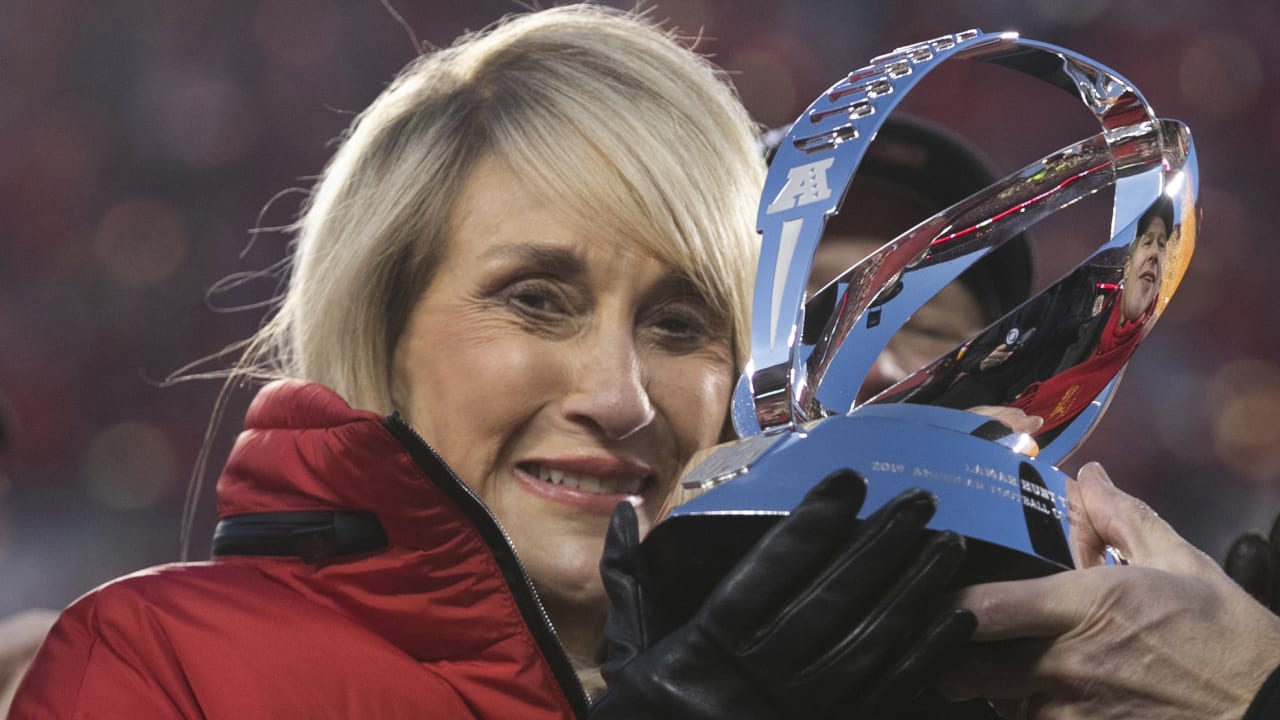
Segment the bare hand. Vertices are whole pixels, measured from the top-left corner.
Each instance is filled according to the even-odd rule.
[[[943,691],[954,698],[991,697],[1004,716],[1057,719],[1159,718],[1163,720],[1240,719],[1268,675],[1280,664],[1280,620],[1240,589],[1212,560],[1180,537],[1145,504],[1114,487],[1100,466],[1092,463],[1081,469],[1073,494],[1072,550],[1081,569],[1038,579],[973,586],[961,592],[957,604],[973,611],[979,620],[974,657],[945,680]],[[1117,548],[1130,563],[1126,566],[1104,566],[1103,554],[1108,545]]]
[[[1019,408],[1009,406],[991,405],[980,405],[966,409],[971,412],[989,417],[1002,423],[1015,432],[1032,434],[1039,430],[1044,424],[1044,419],[1039,416],[1027,414]]]

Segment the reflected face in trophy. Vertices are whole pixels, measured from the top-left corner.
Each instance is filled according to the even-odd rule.
[[[1121,306],[1123,318],[1130,322],[1138,319],[1151,309],[1159,293],[1167,255],[1168,229],[1163,218],[1157,216],[1151,219],[1146,228],[1134,243],[1124,267]]]
[[[492,157],[476,167],[458,200],[445,249],[426,291],[418,298],[395,350],[394,367],[397,407],[498,518],[544,598],[554,603],[605,605],[598,567],[610,513],[620,501],[635,504],[645,532],[692,453],[717,441],[730,396],[734,366],[729,319],[719,316],[680,273],[622,240],[574,223]]]
[[[908,375],[971,337],[987,324],[979,301],[962,282],[953,282],[922,306],[894,336],[872,366],[856,399],[860,403],[881,392]],[[841,234],[835,231],[847,223],[841,222],[825,235],[814,257],[809,284],[810,292],[818,289],[875,250],[933,212],[934,208],[913,192],[899,186],[869,178],[857,178],[843,205],[844,212],[860,213],[854,221],[858,229],[858,235]]]

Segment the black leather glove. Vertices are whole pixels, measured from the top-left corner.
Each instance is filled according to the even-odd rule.
[[[1276,613],[1280,615],[1280,515],[1272,525],[1269,537],[1257,532],[1246,533],[1237,538],[1230,547],[1223,564],[1225,572],[1253,597]]]
[[[923,529],[936,508],[936,499],[926,491],[907,490],[861,523],[854,521],[867,493],[864,479],[850,471],[839,471],[818,484],[791,514],[772,527],[720,582],[692,619],[663,638],[651,638],[653,611],[645,590],[650,570],[644,567],[634,509],[624,503],[614,512],[601,569],[613,608],[606,627],[610,658],[603,670],[609,688],[589,713],[593,720],[668,718],[680,720],[807,718],[888,716],[933,681],[944,664],[969,638],[977,621],[965,610],[934,608],[964,557],[964,539],[951,532],[933,533]]]

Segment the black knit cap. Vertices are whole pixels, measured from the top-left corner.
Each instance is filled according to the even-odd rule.
[[[884,122],[868,149],[856,173],[854,183],[863,177],[875,178],[910,190],[929,204],[929,213],[942,210],[986,187],[997,179],[993,166],[971,143],[946,128],[925,120],[897,113]],[[1012,310],[1029,297],[1033,267],[1029,240],[1023,232],[1004,243],[965,271],[959,279],[976,297],[988,321],[993,321]],[[856,234],[856,213],[842,213],[831,217],[827,232]],[[761,139],[763,152],[769,160],[789,129],[785,127],[767,132]]]

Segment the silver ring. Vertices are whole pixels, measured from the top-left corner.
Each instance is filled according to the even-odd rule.
[[[1108,564],[1118,566],[1126,566],[1130,564],[1129,561],[1119,549],[1113,546],[1108,545],[1105,550],[1105,556]]]

